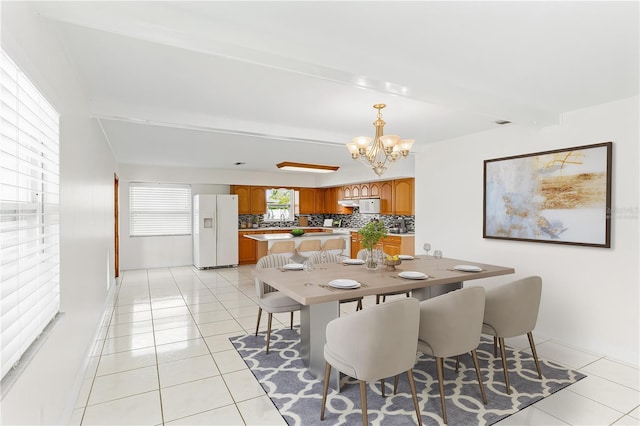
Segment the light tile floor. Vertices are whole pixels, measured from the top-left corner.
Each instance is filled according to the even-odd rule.
[[[286,424],[229,341],[229,337],[255,331],[257,309],[252,265],[234,268],[199,271],[192,267],[181,267],[125,271],[122,275],[115,301],[106,311],[70,424],[149,425],[168,424],[279,425]],[[536,336],[538,355],[586,373],[587,378],[503,420],[500,425],[640,425],[640,390],[638,369],[595,354],[588,353]],[[289,314],[276,314],[272,328],[289,326]],[[508,345],[529,352],[526,338],[509,339]],[[356,303],[342,304],[343,314],[353,313]],[[374,305],[375,299],[365,298],[365,307]],[[266,331],[266,314],[260,328]],[[296,313],[294,323],[300,322]]]

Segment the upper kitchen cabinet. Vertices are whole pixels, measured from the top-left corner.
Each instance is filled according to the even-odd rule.
[[[357,185],[359,188],[359,194],[360,198],[369,198],[370,196],[370,184],[368,183],[365,183]]]
[[[317,188],[316,187],[314,197],[315,195],[315,212],[312,212],[319,214],[326,213],[325,208],[325,189],[323,188]]]
[[[355,184],[351,186],[351,198],[353,199],[357,199],[361,198],[360,188],[360,184]]]
[[[256,186],[251,186],[251,214],[264,214],[267,212],[266,195],[266,187]]]
[[[236,185],[231,185],[230,189],[230,193],[238,195],[238,214],[251,214],[251,191],[250,186]]]
[[[377,182],[370,182],[368,185],[368,193],[369,193],[368,197],[375,198],[380,198],[380,192],[381,194],[380,188],[381,182],[379,181],[375,181]]]
[[[299,214],[310,214],[321,213],[320,209],[316,205],[316,194],[317,190],[314,188],[299,188]]]
[[[414,215],[414,178],[408,178],[406,179],[393,180],[393,194],[394,214],[399,215]]]
[[[382,181],[378,182],[380,194],[379,196],[380,200],[380,213],[383,215],[389,215],[394,214],[394,186],[393,181]]]
[[[229,193],[238,195],[238,214],[266,214],[266,187],[241,185],[231,185]]]
[[[351,199],[352,197],[352,187],[351,185],[347,185],[340,188],[340,191],[338,199]]]

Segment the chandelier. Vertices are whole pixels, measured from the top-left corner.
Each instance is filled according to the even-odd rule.
[[[355,137],[347,146],[354,160],[360,159],[367,167],[371,167],[376,174],[380,177],[387,169],[388,165],[403,157],[407,157],[415,140],[413,139],[402,139],[397,135],[383,135],[383,128],[386,123],[382,119],[381,109],[385,108],[387,104],[376,104],[372,106],[378,110],[377,119],[373,123],[376,129],[376,134],[373,143],[370,137],[362,136]]]

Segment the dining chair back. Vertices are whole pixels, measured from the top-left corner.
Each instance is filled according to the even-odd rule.
[[[531,276],[488,290],[486,294],[486,298],[482,332],[494,336],[494,356],[497,356],[497,346],[500,349],[507,393],[511,392],[507,365],[504,339],[523,335],[527,335],[539,378],[542,378],[539,362],[532,333],[537,321],[542,289],[542,279],[538,276]]]
[[[336,254],[327,251],[324,255],[324,259],[321,252],[316,252],[312,253],[309,259],[314,265],[319,264],[326,263],[324,264],[331,263],[341,263],[341,257]]]
[[[288,257],[292,257],[295,253],[295,241],[275,241],[269,250],[269,255],[275,255],[277,254]]]
[[[346,241],[342,238],[332,238],[324,241],[322,245],[322,249],[328,253],[338,254],[342,254],[342,253],[346,246]]]
[[[411,296],[411,291],[397,291],[395,292],[389,292],[381,294],[376,294],[376,304],[380,304],[380,301],[385,302],[387,296],[391,296],[401,294],[405,294],[407,298]],[[357,254],[357,258],[361,260],[366,260],[368,253],[368,249],[360,249]],[[385,258],[389,255],[382,252],[383,257]],[[380,250],[374,249],[374,253],[375,252]]]
[[[341,257],[336,254],[329,252],[324,252],[324,258],[322,252],[314,252],[308,259],[315,265],[319,265],[325,263],[341,263]],[[353,298],[341,300],[339,304],[354,302],[356,302],[356,311],[363,310],[363,297],[356,297],[358,298]]]
[[[268,312],[268,320],[266,342],[266,353],[269,353],[269,348],[273,313],[291,312],[290,319],[291,323],[290,327],[293,328],[293,312],[301,309],[301,305],[297,302],[274,288],[263,282],[256,277],[255,282],[256,292],[257,296],[258,312],[255,335],[258,335],[262,311]],[[268,255],[259,259],[256,265],[256,269],[282,267],[292,261],[286,256],[280,255]]]
[[[485,292],[483,287],[470,287],[454,291],[420,302],[420,310],[418,351],[435,357],[442,411],[444,423],[447,423],[447,418],[444,391],[444,358],[455,356],[471,352],[474,364],[483,402],[487,403],[486,396],[478,363],[476,351],[480,341],[485,304]]]
[[[321,413],[321,421],[324,417],[330,373],[332,367],[347,375],[359,380],[362,409],[362,425],[368,425],[366,387],[366,381],[375,381],[407,372],[418,423],[422,424],[412,369],[415,364],[418,338],[419,316],[420,316],[418,299],[410,298],[395,301],[380,305],[343,317],[330,321],[326,328],[326,343],[324,347],[324,356],[326,363]]]

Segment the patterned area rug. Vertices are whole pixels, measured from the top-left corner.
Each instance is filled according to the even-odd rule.
[[[484,337],[477,352],[487,395],[487,405],[483,405],[471,355],[461,356],[459,373],[455,373],[455,359],[446,359],[444,375],[448,425],[487,425],[492,424],[582,379],[586,376],[549,361],[540,360],[543,379],[538,379],[533,358],[529,354],[507,350],[508,364],[512,391],[511,395],[506,395],[500,358],[493,358],[493,341]],[[230,339],[238,351],[261,384],[287,423],[293,425],[350,425],[361,424],[360,398],[358,381],[347,377],[342,379],[343,386],[341,392],[330,389],[324,421],[320,421],[322,382],[314,378],[305,368],[299,356],[299,330],[282,329],[272,333],[269,355],[264,352],[265,338],[264,334],[235,337]],[[368,412],[370,424],[399,425],[416,424],[416,418],[406,373],[402,374],[397,394],[393,395],[393,377],[386,380],[386,397],[381,397],[380,382],[367,384]],[[423,424],[428,425],[443,424],[434,358],[419,353],[418,362],[413,369]]]

